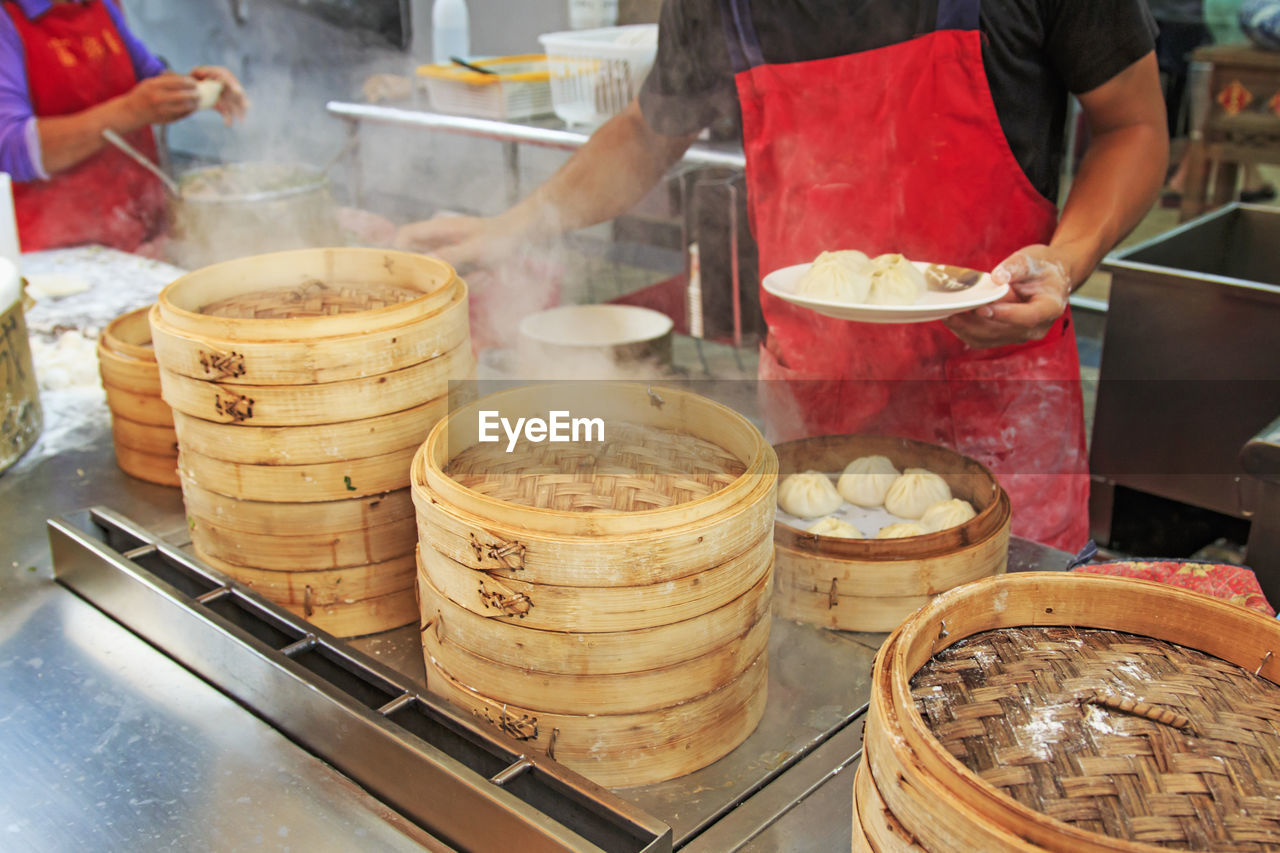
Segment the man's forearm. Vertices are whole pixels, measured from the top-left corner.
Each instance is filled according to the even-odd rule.
[[[71,115],[54,117],[41,117],[36,120],[44,169],[51,175],[76,165],[101,149],[105,143],[102,136],[103,130],[110,129],[122,134],[131,133],[143,125],[131,118],[123,105],[122,98],[117,97]]]
[[[627,211],[642,199],[684,153],[695,137],[668,137],[655,133],[645,121],[637,103],[633,101],[624,111],[597,130],[560,170],[520,203],[498,217],[503,229],[535,240],[549,238],[611,219]]]
[[[1167,163],[1168,140],[1164,127],[1138,124],[1107,131],[1092,141],[1077,173],[1052,241],[1054,247],[1070,247],[1077,260],[1069,272],[1073,286],[1078,286],[1110,250],[1133,229],[1150,210],[1163,182]]]

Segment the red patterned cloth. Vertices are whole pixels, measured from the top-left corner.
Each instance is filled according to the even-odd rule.
[[[1086,564],[1076,567],[1072,571],[1132,578],[1153,581],[1183,588],[1228,601],[1275,618],[1276,612],[1267,601],[1252,570],[1244,567],[1222,564],[1170,560],[1166,561],[1124,561]]]

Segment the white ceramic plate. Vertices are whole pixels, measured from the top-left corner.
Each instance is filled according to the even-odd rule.
[[[911,323],[937,320],[996,301],[1008,292],[1008,285],[996,285],[985,272],[976,284],[966,289],[957,291],[927,290],[914,305],[874,305],[842,302],[799,295],[794,292],[797,283],[811,265],[807,263],[782,268],[766,275],[762,283],[766,291],[786,301],[833,318],[870,323]],[[914,261],[915,266],[923,272],[931,264]]]

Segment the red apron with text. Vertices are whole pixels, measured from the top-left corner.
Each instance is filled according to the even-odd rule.
[[[743,118],[747,181],[753,230],[759,245],[761,274],[811,260],[823,250],[858,249],[872,256],[893,251],[918,260],[989,270],[1018,248],[1050,240],[1056,223],[1057,208],[1035,190],[1007,145],[987,84],[981,56],[978,0],[940,0],[935,30],[908,41],[847,56],[782,64],[765,63],[746,0],[721,0]],[[771,440],[840,433],[885,433],[945,444],[991,467],[1013,500],[1013,533],[1073,552],[1086,542],[1088,481],[1078,357],[1068,312],[1040,342],[972,351],[940,322],[882,325],[835,320],[760,293],[769,334],[760,356],[761,395]]]
[[[98,243],[131,252],[160,233],[164,226],[167,201],[160,181],[110,145],[75,166],[51,175],[51,179],[14,184],[14,198],[21,248],[25,251]],[[4,6],[23,41],[33,112],[38,118],[71,115],[130,91],[138,81],[129,56],[106,7],[96,0],[87,4],[73,3],[58,4],[31,22],[15,4],[7,1]],[[149,127],[125,136],[135,147],[155,159],[156,145]]]

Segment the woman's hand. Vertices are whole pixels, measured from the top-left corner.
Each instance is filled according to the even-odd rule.
[[[123,97],[129,125],[136,127],[154,124],[168,124],[186,117],[198,108],[198,91],[191,77],[170,72],[165,73],[141,80]]]
[[[192,69],[190,76],[196,80],[216,80],[224,85],[214,108],[223,117],[225,125],[230,126],[234,120],[243,120],[250,105],[250,101],[238,80],[232,72],[222,66],[199,66]]]
[[[1066,309],[1068,297],[1076,283],[1072,278],[1073,257],[1070,252],[1060,248],[1037,244],[1023,248],[1002,261],[990,274],[996,284],[1009,284],[1010,290],[1001,300],[948,318],[943,322],[967,344],[975,349],[1022,343],[1043,338]]]
[[[439,216],[432,219],[410,223],[399,228],[394,239],[394,248],[429,254],[446,261],[463,273],[482,267],[496,265],[509,251],[508,240],[503,239],[493,221],[485,218],[466,216]]]

